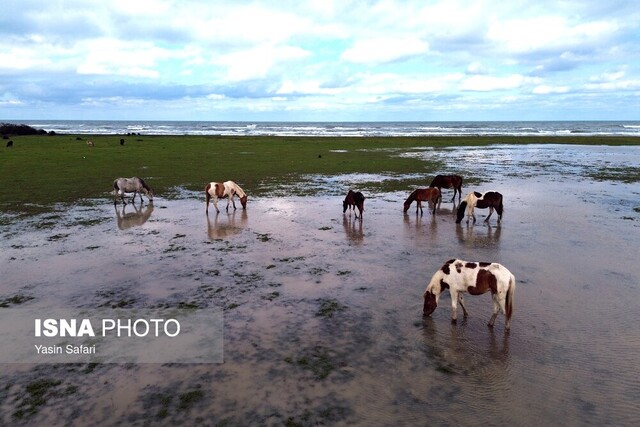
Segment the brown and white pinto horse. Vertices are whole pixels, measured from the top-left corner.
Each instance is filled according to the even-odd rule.
[[[421,215],[423,212],[422,205],[422,201],[432,202],[433,206],[432,214],[435,214],[436,209],[438,200],[440,196],[440,192],[438,188],[432,187],[429,188],[417,189],[413,191],[405,201],[404,204],[404,212],[407,212],[411,204],[414,200],[417,202],[416,211],[416,215],[419,208]]]
[[[216,210],[219,214],[219,210],[217,206],[217,202],[219,198],[228,197],[226,209],[228,211],[231,202],[235,211],[236,207],[234,197],[236,195],[238,195],[243,209],[246,209],[247,197],[246,193],[233,181],[225,181],[224,183],[214,182],[208,183],[205,188],[206,206],[206,214],[208,214],[209,202],[213,197],[213,203]]]
[[[461,189],[463,180],[461,176],[457,175],[438,175],[431,181],[430,187],[436,187],[441,192],[442,188],[454,188],[454,193],[453,198],[450,200],[454,201],[457,193],[460,202],[461,198]]]
[[[473,217],[473,223],[477,222],[474,212],[474,208],[484,209],[489,207],[490,211],[484,222],[488,222],[495,208],[498,214],[498,218],[497,222],[500,223],[504,209],[503,204],[503,197],[501,193],[493,191],[489,191],[484,193],[474,192],[468,194],[458,207],[456,223],[459,224],[465,216],[465,210],[467,215],[467,223],[469,223],[469,219]]]
[[[360,218],[362,218],[364,207],[365,196],[360,192],[354,192],[353,190],[349,190],[349,191],[343,202],[343,213],[345,213],[348,207],[350,214],[352,208],[356,218],[358,218],[356,211],[356,206],[360,213]]]
[[[452,313],[452,322],[456,322],[457,316],[456,311],[458,301],[466,318],[468,312],[464,304],[463,293],[467,292],[472,295],[480,295],[490,291],[493,299],[493,313],[488,324],[492,328],[500,310],[505,316],[505,331],[509,331],[513,308],[513,302],[516,285],[515,277],[507,268],[497,263],[468,262],[457,259],[450,259],[432,277],[423,295],[424,302],[423,315],[428,316],[436,309],[441,293],[448,289],[451,295]]]

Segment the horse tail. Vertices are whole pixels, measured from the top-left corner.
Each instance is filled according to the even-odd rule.
[[[503,202],[503,198],[501,194],[500,193],[500,197],[498,207],[497,205],[496,210],[500,218],[501,218],[504,210]]]
[[[514,294],[516,286],[516,282],[514,274],[510,274],[509,281],[509,285],[506,296],[506,313],[507,323],[510,322],[513,311],[513,304]]]
[[[113,183],[113,187],[117,194],[118,190],[119,192],[118,179],[115,179]]]

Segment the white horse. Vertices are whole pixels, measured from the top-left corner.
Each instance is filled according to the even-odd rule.
[[[153,198],[153,190],[148,186],[144,180],[138,177],[133,177],[131,178],[118,178],[114,180],[113,187],[115,191],[114,196],[114,204],[116,206],[118,194],[121,198],[123,202],[126,206],[126,202],[124,198],[125,193],[133,193],[133,201],[135,201],[136,194],[139,194],[141,202],[143,202],[142,193],[144,193],[148,198],[149,202],[152,202]]]
[[[513,301],[516,284],[514,275],[505,267],[497,263],[468,262],[457,259],[450,259],[432,277],[423,295],[424,302],[423,311],[424,316],[428,316],[436,309],[441,293],[448,289],[451,295],[452,313],[452,321],[455,322],[457,318],[456,311],[458,301],[461,305],[465,318],[468,314],[464,304],[463,293],[467,292],[472,295],[480,295],[488,291],[492,293],[493,303],[493,314],[488,324],[491,328],[500,310],[505,316],[505,330],[509,330],[513,307]]]
[[[208,183],[205,188],[206,206],[206,212],[208,215],[209,203],[213,197],[213,202],[216,212],[219,212],[217,205],[218,198],[228,197],[226,209],[228,211],[231,202],[235,211],[236,207],[234,197],[237,194],[244,210],[246,209],[247,197],[246,193],[233,181],[225,181],[224,183],[214,182]]]

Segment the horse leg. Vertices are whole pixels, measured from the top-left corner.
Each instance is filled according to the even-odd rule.
[[[493,313],[488,324],[489,327],[493,327],[498,314],[500,309],[500,304],[498,301],[498,295],[497,293],[492,295],[493,303]]]
[[[464,303],[463,294],[461,293],[459,293],[458,299],[461,307],[463,311],[464,317],[466,317],[468,316],[468,312]]]
[[[218,196],[217,195],[213,195],[215,196],[212,196],[213,200],[213,203],[217,213],[219,213],[219,210],[217,204],[218,200]]]
[[[457,310],[458,292],[454,290],[452,288],[450,289],[451,297],[452,311],[451,315],[451,319],[452,323],[456,323],[457,321]]]
[[[418,208],[420,211],[421,215],[423,214],[422,203],[422,202],[418,200],[416,206],[416,215],[418,212]]]
[[[494,209],[491,205],[489,208],[489,214],[485,220],[484,222],[488,222],[494,210]]]

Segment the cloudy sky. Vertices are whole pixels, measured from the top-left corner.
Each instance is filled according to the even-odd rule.
[[[0,119],[263,120],[304,121],[456,120],[631,120],[640,119],[640,8],[635,0],[588,0],[476,1],[468,0],[372,1],[112,0],[3,0],[0,18]]]

